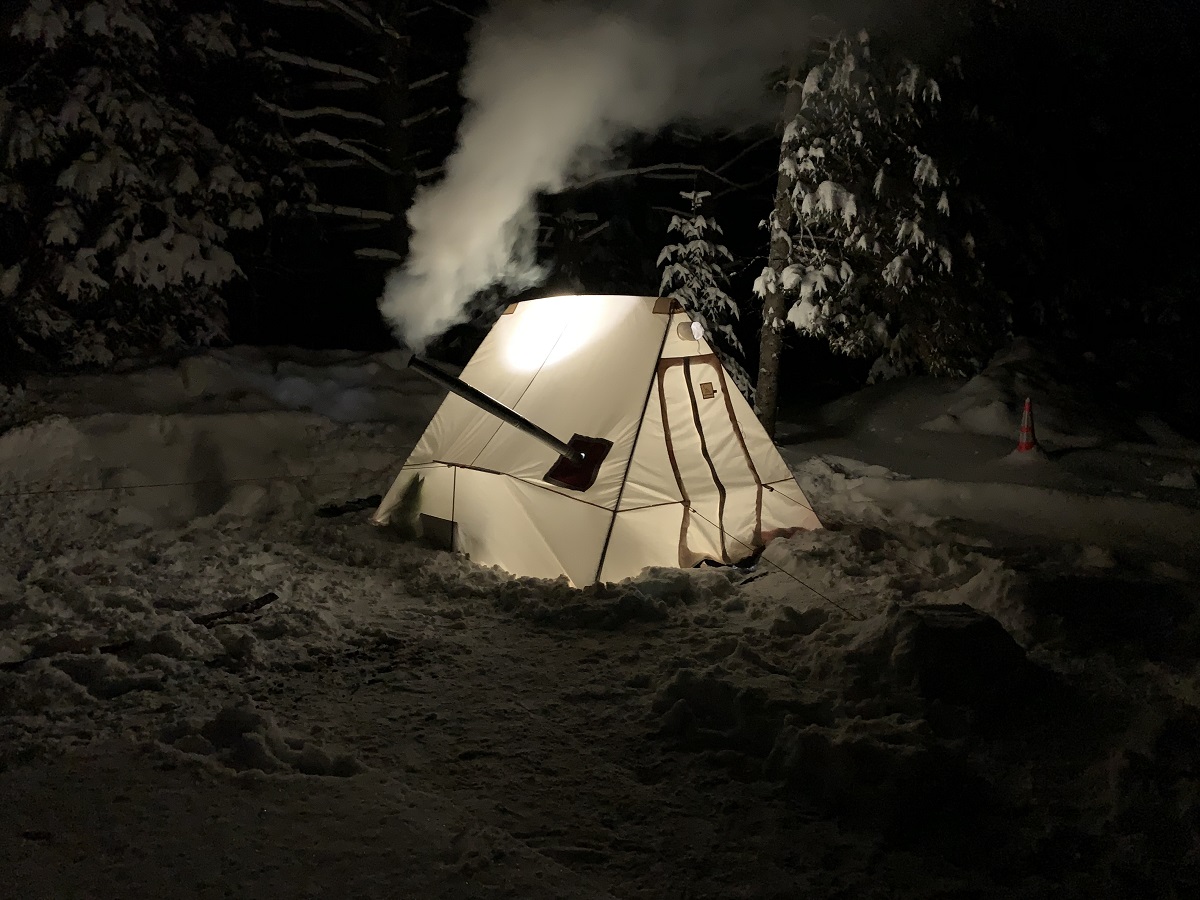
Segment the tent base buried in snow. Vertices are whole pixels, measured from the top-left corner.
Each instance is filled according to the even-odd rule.
[[[532,437],[452,394],[445,399],[374,515],[373,523],[383,525],[403,513],[419,513],[425,532],[481,564],[496,565],[516,575],[553,578],[565,575],[574,586],[624,579],[649,566],[691,567],[701,562],[732,563],[753,555],[776,534],[820,528],[819,520],[780,455],[700,331],[680,305],[671,299],[623,296],[565,296],[527,301],[509,306],[462,372],[462,380],[585,452],[583,462],[571,462]]]

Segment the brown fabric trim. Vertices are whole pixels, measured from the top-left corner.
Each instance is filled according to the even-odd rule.
[[[687,561],[692,555],[687,543],[687,535],[690,524],[691,505],[676,458],[671,432],[665,397],[664,375],[676,362],[672,360],[660,359],[657,373],[658,393],[666,448],[676,483],[682,499],[682,516],[678,547],[679,566],[685,568],[691,565]]]
[[[653,314],[660,315],[669,315],[684,311],[682,305],[674,298],[661,297],[656,299],[653,308]]]
[[[727,492],[725,487],[721,480],[708,448],[706,438],[701,420],[697,399],[691,379],[691,359],[684,359],[684,377],[695,426],[700,443],[702,455],[707,463],[715,485],[718,491],[718,516],[722,562],[730,562],[725,538],[724,515]]]
[[[517,303],[510,303],[506,308],[502,314],[503,315],[510,315],[515,313],[518,307]]]
[[[795,484],[794,479],[787,478],[768,483],[762,483],[763,488],[773,493],[777,493],[785,499],[812,512],[811,508],[797,501],[785,494],[774,490],[773,485],[784,484]],[[639,506],[633,506],[621,509],[618,514],[623,514],[627,512],[633,512],[673,505],[679,502],[672,500],[646,504]]]
[[[660,359],[660,363],[659,370],[663,371],[671,366],[682,365],[690,361],[698,363],[709,363],[719,368],[721,365],[717,356],[712,353],[707,354],[699,354],[690,356],[672,357],[664,357]]]
[[[754,479],[756,486],[756,512],[754,538],[755,543],[761,543],[763,494],[763,484],[754,464],[743,433],[734,411],[730,395],[730,390],[725,377],[724,367],[718,364],[717,369],[726,407],[734,433],[743,453],[747,465]]]

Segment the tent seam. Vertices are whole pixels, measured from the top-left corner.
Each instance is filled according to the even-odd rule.
[[[602,546],[595,577],[596,583],[600,580],[626,485],[645,422],[647,409],[658,374],[660,362],[675,314],[670,313],[665,317],[666,321],[658,352],[655,357],[648,381],[644,400],[642,405],[637,428],[621,481],[609,526]]]

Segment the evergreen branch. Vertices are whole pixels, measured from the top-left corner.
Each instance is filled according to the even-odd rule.
[[[350,67],[271,48],[265,48],[249,56],[265,55],[279,61],[305,68],[326,72],[373,85],[381,84],[381,79],[367,72]]]
[[[353,251],[355,256],[362,259],[367,259],[384,260],[392,262],[404,262],[404,256],[393,250],[378,248],[360,248]]]
[[[323,11],[325,8],[321,0],[266,0],[269,4],[282,7]]]
[[[430,76],[411,82],[407,86],[408,90],[415,90],[426,86],[448,76],[449,72],[445,70]]]
[[[473,21],[478,21],[478,17],[444,0],[433,0],[434,5],[439,6],[459,14]]]
[[[377,13],[370,14],[364,9],[355,9],[352,5],[341,0],[323,0],[324,4],[339,13],[347,20],[357,25],[369,34],[377,34],[381,33],[394,40],[405,42],[406,38],[393,28],[382,16]]]
[[[306,159],[302,161],[303,168],[324,169],[353,168],[362,165],[357,160],[351,159]]]
[[[441,115],[449,111],[449,107],[440,107],[427,110],[419,114],[402,119],[400,123],[405,128],[410,127],[428,118]]]
[[[395,219],[394,214],[383,211],[336,205],[325,203],[308,203],[307,208],[310,212],[368,221],[389,222]]]
[[[321,131],[311,130],[296,138],[297,144],[313,143],[324,144],[356,158],[378,170],[390,176],[396,176],[397,172],[353,143]]]
[[[255,99],[265,108],[284,118],[293,119],[305,119],[326,116],[333,116],[348,120],[362,122],[381,127],[385,124],[383,120],[376,116],[361,112],[349,110],[337,107],[324,106],[298,110],[282,107],[255,95]]]
[[[591,239],[606,229],[612,224],[610,220],[604,222],[584,233],[578,236],[577,241],[581,243]]]
[[[342,91],[359,90],[365,90],[367,85],[358,81],[328,81],[326,82],[315,82],[310,86],[315,90]]]

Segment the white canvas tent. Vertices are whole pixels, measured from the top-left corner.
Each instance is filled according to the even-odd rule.
[[[628,296],[568,296],[527,301],[509,307],[466,366],[460,378],[565,441],[579,435],[602,440],[598,445],[584,441],[592,463],[606,450],[598,467],[587,473],[560,471],[565,463],[553,449],[453,394],[445,399],[372,519],[378,525],[390,522],[415,475],[422,478],[418,507],[424,523],[448,534],[455,548],[481,564],[497,565],[514,574],[550,578],[564,575],[576,586],[625,578],[653,565],[690,567],[706,559],[727,564],[747,557],[784,529],[819,529],[819,520],[775,447],[711,349],[678,303],[666,299]]]

